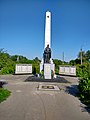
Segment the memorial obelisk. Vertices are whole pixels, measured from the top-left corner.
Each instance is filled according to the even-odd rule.
[[[45,39],[44,52],[42,60],[40,66],[40,72],[43,71],[44,73],[44,78],[47,79],[51,79],[51,73],[53,72],[54,74],[54,67],[53,60],[51,58],[51,12],[47,11],[46,13],[45,22]]]
[[[48,44],[50,48],[51,46],[50,42],[51,44],[51,12],[47,11],[46,13],[46,17],[45,30],[45,48],[46,48]]]

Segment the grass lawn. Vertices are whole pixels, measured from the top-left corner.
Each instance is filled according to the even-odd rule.
[[[0,88],[0,103],[5,100],[6,100],[6,99],[10,94],[11,92],[6,89],[2,88]]]

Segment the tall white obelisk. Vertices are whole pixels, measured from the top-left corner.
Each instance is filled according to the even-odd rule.
[[[50,49],[51,47],[51,12],[47,11],[46,13],[45,26],[45,43],[44,50],[47,46],[48,44]],[[43,71],[44,71],[44,78],[47,79],[51,79],[51,72],[53,71],[54,73],[55,65],[54,66],[53,61],[50,57],[50,63],[44,63],[44,59],[43,57],[40,65],[40,72]]]
[[[45,29],[45,48],[46,48],[48,44],[50,48],[51,46],[50,42],[51,44],[51,12],[47,11],[46,14]]]

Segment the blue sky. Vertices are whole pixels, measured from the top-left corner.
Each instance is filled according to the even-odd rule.
[[[45,12],[49,10],[52,14],[52,21],[51,26],[52,24],[52,31],[51,29],[52,35],[51,42],[52,56],[55,60],[55,58],[63,60],[62,59],[62,54],[64,51],[65,57],[65,61],[68,61],[76,58],[81,47],[81,45],[84,51],[90,50],[90,0],[0,0],[0,48],[4,48],[9,54],[14,55],[16,54],[25,56],[30,59],[32,59],[36,57],[42,58],[44,46],[44,42],[45,22]]]

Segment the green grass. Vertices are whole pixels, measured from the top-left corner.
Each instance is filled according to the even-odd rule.
[[[5,100],[6,100],[7,97],[11,95],[10,94],[11,92],[6,89],[2,88],[0,88],[0,103]]]

